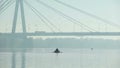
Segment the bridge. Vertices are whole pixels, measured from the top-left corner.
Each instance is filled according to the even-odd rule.
[[[31,0],[1,0],[0,3],[0,16],[5,13],[5,12],[9,7],[15,3],[15,9],[13,17],[12,28],[9,33],[3,33],[5,32],[0,33],[0,37],[11,37],[11,40],[10,38],[12,45],[11,44],[12,50],[12,63],[11,68],[16,68],[16,52],[14,48],[15,44],[15,40],[19,38],[21,39],[22,37],[23,41],[23,47],[26,42],[25,40],[27,40],[27,36],[120,36],[120,30],[119,32],[120,26],[119,24],[118,24],[105,19],[105,18],[99,16],[94,14],[92,14],[83,10],[79,8],[77,8],[63,1],[58,0],[54,0],[54,6],[55,4],[54,8],[51,3],[51,5],[44,2],[44,0],[32,0],[37,2],[35,3],[37,4],[30,4],[29,1]],[[25,7],[28,7],[31,11],[40,21],[41,26],[46,26],[46,27],[44,30],[44,28],[41,29],[37,32],[27,32],[27,28],[28,30],[30,29],[26,26],[30,26],[25,22],[32,19],[27,19],[26,21],[25,12]],[[22,31],[24,32],[18,33],[16,32],[17,24],[18,14],[19,9],[20,7],[21,19],[20,17],[21,21],[20,22],[22,26]],[[22,58],[21,63],[21,68],[25,68],[25,62],[26,58],[25,55],[26,49],[24,48],[21,55]],[[44,6],[45,8],[50,10],[45,14],[44,14],[40,11],[44,10],[38,9],[38,5],[41,6],[39,7]],[[88,20],[89,22],[94,19],[96,19],[93,21],[98,21],[93,23],[88,23],[87,21],[87,24],[80,21],[83,19]],[[102,31],[98,30],[99,26],[97,26],[100,25],[103,24],[102,26]],[[59,5],[61,5],[60,8],[55,8],[57,3],[58,6]],[[111,30],[116,28],[117,32],[113,31],[113,33]],[[51,30],[48,33],[45,29],[47,28],[47,30]],[[109,27],[110,28],[103,27],[104,26],[105,26],[108,25]],[[84,18],[81,17],[84,15],[86,15],[86,17]],[[71,30],[69,31],[63,31],[66,29]],[[91,20],[87,19],[88,17],[92,18]],[[37,27],[39,27],[38,24],[34,26]],[[63,27],[60,27],[61,24],[63,24]],[[68,10],[71,9],[71,12],[67,11]],[[73,13],[72,15],[72,11],[76,11]],[[48,15],[51,14],[51,16],[45,16]],[[93,25],[97,23],[99,24],[97,25],[95,25]],[[34,29],[36,31],[39,29]],[[67,8],[67,10],[65,11],[64,10]],[[59,20],[60,21],[55,21],[55,20]],[[58,16],[55,16],[56,14]],[[54,23],[57,22],[57,24]],[[34,25],[34,23],[31,24]],[[80,27],[79,28],[79,29],[76,28]],[[37,6],[33,6],[36,5],[37,5]],[[32,17],[31,14],[30,16]],[[68,25],[71,24],[73,25]],[[53,15],[54,13],[55,15]],[[52,22],[51,20],[52,18]],[[2,23],[4,23],[3,21]],[[3,26],[2,28],[4,28]],[[8,29],[10,29],[9,27]],[[34,28],[30,28],[32,29]],[[73,28],[73,32],[72,30]],[[78,18],[75,18],[76,17]],[[55,19],[56,18],[58,19]],[[68,24],[65,24],[66,23]],[[93,28],[94,27],[96,28]],[[112,29],[111,28],[112,26]]]
[[[60,19],[56,19],[59,20],[59,21],[50,21],[53,19],[46,16],[48,15],[43,14],[40,9],[35,7],[38,7],[33,5],[35,4],[30,4],[30,2],[26,0],[25,1],[23,0],[4,0],[6,1],[1,1],[1,6],[0,15],[1,15],[7,11],[7,9],[15,3],[15,10],[13,18],[12,29],[12,30],[8,32],[10,33],[2,33],[4,32],[0,33],[3,35],[3,34],[7,36],[12,34],[14,35],[21,36],[22,34],[28,36],[26,35],[31,36],[62,36],[93,36],[119,36],[119,33],[120,25],[114,22],[108,20],[99,16],[98,15],[92,14],[79,8],[77,8],[69,4],[65,3],[62,1],[58,0],[54,0],[54,1],[56,4],[60,4],[60,6],[64,8],[65,7],[69,10],[70,8],[72,12],[74,9],[79,16],[79,14],[83,14],[93,19],[95,20],[93,21],[98,21],[94,23],[90,22],[90,24],[87,22],[81,22],[82,19],[80,20],[76,19],[78,18],[73,17],[68,14],[63,11],[65,10],[60,10],[56,8],[55,7],[48,4],[43,1],[40,0],[36,0],[36,4],[43,6],[44,6],[44,8],[49,10],[50,11],[51,11],[58,16],[60,16],[61,19],[65,19],[67,21],[63,21],[64,23],[61,22],[59,23]],[[41,20],[40,23],[41,24],[36,24],[34,27],[38,29],[35,29],[31,27],[30,28],[28,23],[27,25],[26,18],[27,18],[25,14],[25,9],[23,8],[27,7],[36,17],[37,18],[40,20]],[[16,33],[16,28],[18,28],[17,24],[17,20],[19,17],[18,18],[19,12],[18,14],[19,9],[20,7],[21,13],[21,21],[22,29],[23,33]],[[62,26],[64,27],[59,27],[55,22],[58,22],[60,26],[62,25],[60,24],[66,24]],[[37,33],[35,31],[45,31],[42,33]],[[31,29],[35,30],[34,32],[27,32],[31,30],[30,29],[33,30]],[[68,31],[64,31],[64,29],[70,30]],[[43,25],[46,28],[42,28]],[[41,25],[40,28],[41,27],[39,30],[39,26],[40,25]],[[65,28],[65,25],[69,25],[67,26]],[[96,24],[97,24],[98,22],[98,25],[93,25]],[[88,20],[87,18],[84,19]],[[49,32],[47,31],[48,29],[49,31]],[[72,15],[75,16],[77,15]],[[30,24],[33,25],[35,24]],[[118,31],[113,31],[116,30]],[[81,18],[83,17],[79,17]],[[29,20],[28,18],[27,20]],[[104,25],[101,25],[102,24]],[[99,26],[100,25],[102,26]]]
[[[41,32],[43,33],[39,32],[41,33],[13,33],[15,34],[9,33],[1,33],[0,35],[3,36],[8,36],[12,37],[17,36],[15,37],[29,36],[120,36],[120,32],[73,32],[75,33],[71,32],[54,32],[56,33],[50,32]]]

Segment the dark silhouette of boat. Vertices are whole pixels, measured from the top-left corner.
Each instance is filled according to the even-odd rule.
[[[93,50],[93,48],[90,49]]]
[[[57,47],[56,50],[55,49],[54,53],[61,53],[59,49]]]

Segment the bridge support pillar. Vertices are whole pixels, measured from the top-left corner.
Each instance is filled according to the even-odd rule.
[[[12,51],[12,64],[11,68],[16,68],[16,55],[15,51]]]
[[[12,34],[14,34],[16,30],[17,19],[18,15],[18,10],[20,6],[21,13],[22,27],[23,33],[26,33],[26,27],[25,20],[24,9],[23,0],[16,0],[16,3],[14,15],[12,29]],[[14,45],[15,41],[15,38],[14,35],[12,41],[11,39],[12,43],[12,54],[13,52],[12,57],[12,63],[11,68],[16,68],[16,54],[15,43]],[[23,47],[21,53],[22,58],[21,63],[22,61],[21,66],[21,68],[25,68],[25,54],[26,48],[24,49]],[[24,37],[24,39],[25,41],[27,37],[26,36],[22,36]],[[25,43],[25,42],[24,41],[24,43]]]

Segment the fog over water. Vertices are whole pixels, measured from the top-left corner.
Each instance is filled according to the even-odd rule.
[[[118,68],[120,67],[119,62],[120,64],[120,50],[118,49],[92,49],[94,50],[89,49],[85,48],[87,49],[73,48],[60,48],[58,49],[62,51],[63,52],[58,54],[58,55],[54,53],[51,53],[56,49],[54,48],[35,48],[30,52],[26,52],[25,55],[26,53],[25,67],[28,68]],[[10,52],[0,52],[0,67],[3,68],[10,68],[12,63],[11,62],[12,53]],[[19,52],[17,52],[16,57],[16,68],[21,68],[21,53]]]
[[[120,6],[120,1],[118,0],[93,0],[95,1],[87,0],[0,0],[0,68],[120,68],[120,22],[120,12],[119,8]],[[61,52],[57,53],[54,52],[57,47],[60,51]],[[76,35],[80,33],[78,32],[84,33],[81,35]],[[85,33],[87,32],[91,34],[89,36]],[[98,32],[96,33],[94,35],[94,32]]]

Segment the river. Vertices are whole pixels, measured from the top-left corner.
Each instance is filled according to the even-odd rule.
[[[120,68],[120,49],[94,49],[92,50],[88,48],[83,49],[79,48],[58,48],[60,49],[62,53],[57,54],[53,53],[52,52],[56,49],[54,48],[35,48],[30,51],[27,51],[25,54],[25,59],[26,57],[25,64],[25,68]],[[12,52],[0,52],[0,68],[11,68],[12,63],[10,62],[12,62],[11,57],[12,59]],[[17,52],[16,55],[16,68],[21,68],[21,52]]]

